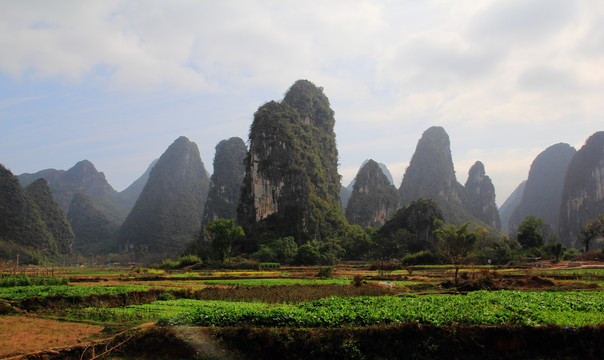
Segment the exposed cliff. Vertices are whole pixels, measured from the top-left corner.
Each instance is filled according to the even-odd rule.
[[[75,234],[75,240],[73,244],[74,251],[83,255],[99,255],[103,254],[114,253],[118,251],[117,244],[117,235],[119,228],[116,224],[112,222],[101,212],[96,208],[88,196],[83,193],[76,193],[73,197],[67,216],[70,223]]]
[[[147,252],[154,257],[178,255],[183,251],[187,243],[192,240],[195,233],[201,226],[201,217],[209,186],[209,180],[196,144],[191,142],[185,137],[180,137],[163,153],[151,171],[149,178],[137,202],[120,229],[118,237],[120,249],[131,251]]]
[[[515,233],[520,223],[528,216],[532,215],[542,219],[554,232],[557,232],[561,200],[565,175],[570,162],[576,152],[574,148],[565,143],[558,143],[547,148],[537,156],[531,165],[522,198],[520,202],[510,217],[508,228],[511,233]]]
[[[604,131],[600,131],[589,137],[584,145],[573,157],[568,166],[565,177],[559,216],[559,239],[565,246],[580,247],[580,230],[587,221],[594,219],[604,212]]]
[[[475,217],[479,219],[484,223],[496,229],[501,229],[501,224],[499,214],[495,200],[495,190],[490,177],[486,175],[484,166],[482,162],[478,161],[470,168],[468,178],[465,185],[464,207]]]
[[[387,177],[382,170],[378,163],[372,160],[368,160],[356,175],[352,194],[348,203],[345,214],[350,224],[356,225],[378,227],[382,226],[386,221],[398,208],[398,194],[396,188],[392,185]]]
[[[247,148],[243,140],[237,137],[233,137],[229,139],[221,141],[216,147],[215,155],[213,165],[214,171],[210,179],[210,185],[208,195],[203,214],[202,221],[202,226],[206,225],[210,222],[217,219],[235,219],[236,215],[240,192],[241,187],[245,173],[244,161],[247,153]]]
[[[306,80],[301,80],[292,85],[281,103],[272,101],[260,107],[254,115],[249,137],[250,147],[245,161],[246,171],[237,213],[237,221],[244,229],[248,236],[260,236],[264,233],[269,233],[274,237],[294,236],[299,245],[313,239],[326,239],[332,237],[345,226],[340,201],[340,178],[337,172],[337,161],[338,157],[333,128],[335,121],[329,102],[322,89]],[[255,247],[254,241],[246,243],[249,248]]]
[[[518,186],[508,197],[500,207],[499,211],[501,222],[501,229],[505,234],[509,233],[509,229],[508,227],[510,218],[512,214],[516,208],[521,202],[524,191],[526,184],[526,180],[523,180]]]

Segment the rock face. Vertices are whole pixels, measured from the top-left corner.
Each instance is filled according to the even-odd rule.
[[[499,211],[501,222],[501,230],[505,233],[509,233],[509,229],[508,227],[510,218],[513,212],[520,203],[523,195],[526,184],[526,180],[524,180],[509,196],[500,207]]]
[[[398,194],[396,189],[390,182],[377,162],[369,159],[356,175],[352,194],[348,203],[345,214],[350,224],[356,225],[378,227],[382,226],[386,221],[398,208]]]
[[[111,187],[105,177],[104,173],[98,172],[93,164],[89,160],[84,160],[79,162],[67,171],[51,169],[43,170],[33,174],[23,174],[19,177],[22,184],[26,186],[39,178],[43,178],[47,180],[52,191],[63,212],[67,213],[73,197],[76,193],[81,192],[87,194],[98,209],[106,215],[109,219],[117,224],[121,224],[125,218],[132,205],[123,205],[118,192]]]
[[[203,214],[202,221],[202,227],[214,220],[221,219],[236,219],[236,215],[240,192],[241,187],[245,173],[244,161],[247,153],[247,148],[243,140],[237,137],[234,137],[227,140],[223,140],[217,145],[213,165],[214,171],[210,179],[210,185],[208,195]]]
[[[439,206],[447,222],[459,225],[465,222],[470,221],[488,226],[496,225],[498,217],[492,210],[494,206],[494,195],[489,186],[490,180],[484,173],[484,167],[475,164],[468,187],[473,194],[467,194],[467,189],[456,180],[455,172],[451,154],[449,137],[442,127],[431,127],[424,132],[418,143],[410,164],[405,173],[399,190],[400,200],[400,205],[404,206],[419,198],[433,199]],[[481,213],[484,208],[488,209],[486,213]],[[476,212],[477,216],[472,213],[470,209]],[[482,221],[483,217],[489,222]]]
[[[251,126],[249,142],[250,146],[245,162],[246,168],[237,214],[237,221],[248,236],[269,233],[274,237],[293,236],[299,245],[313,239],[327,239],[345,225],[340,202],[340,179],[337,169],[338,156],[333,128],[335,123],[334,114],[322,89],[306,80],[299,80],[289,89],[281,103],[271,101],[260,107],[254,115],[254,120]],[[253,239],[245,245],[251,248],[255,246]]]
[[[599,131],[588,138],[585,144],[573,157],[566,172],[560,209],[559,224],[559,239],[565,246],[580,247],[580,230],[587,221],[594,219],[604,212],[604,131]]]
[[[8,258],[13,259],[18,253],[25,262],[37,262],[36,256],[57,256],[69,253],[73,236],[70,227],[66,224],[65,217],[48,188],[46,181],[42,180],[36,182],[25,189],[21,185],[18,178],[10,171],[0,164],[0,258]]]
[[[570,162],[576,152],[574,148],[567,144],[563,143],[559,143],[549,147],[538,155],[531,165],[526,184],[521,201],[513,212],[508,223],[508,228],[511,233],[515,233],[520,223],[524,220],[526,216],[532,215],[542,219],[552,229],[554,233],[557,232],[560,207],[565,175]]]
[[[341,204],[342,208],[346,208],[348,204],[348,200],[349,201],[352,194],[352,190],[348,189],[347,187],[341,186],[340,192]]]
[[[147,253],[153,258],[161,256],[172,256],[182,253],[187,243],[191,241],[195,233],[201,226],[201,217],[209,186],[209,178],[200,157],[197,145],[191,142],[185,137],[179,137],[161,156],[151,171],[149,178],[138,200],[119,231],[118,240],[120,249],[135,252],[142,254]]]
[[[73,197],[67,216],[69,221],[75,234],[75,240],[73,243],[73,249],[78,253],[84,255],[97,255],[117,252],[117,236],[119,228],[116,224],[111,221],[101,212],[96,208],[88,196],[83,193],[76,193]]]
[[[501,225],[498,211],[496,206],[495,197],[495,190],[490,177],[486,176],[485,169],[482,162],[478,161],[470,168],[468,178],[465,185],[465,195],[464,207],[469,210],[472,215],[488,225],[496,229],[500,229]]]

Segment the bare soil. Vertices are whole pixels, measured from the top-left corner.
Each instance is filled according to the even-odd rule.
[[[5,358],[18,356],[51,349],[55,349],[70,346],[79,346],[84,342],[88,341],[93,335],[97,335],[103,330],[102,326],[89,325],[79,323],[63,322],[46,319],[35,318],[24,316],[0,316],[0,354],[0,358]]]

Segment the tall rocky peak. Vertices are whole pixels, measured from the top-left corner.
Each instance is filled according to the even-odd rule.
[[[537,156],[531,165],[522,198],[520,202],[510,217],[508,228],[510,232],[514,233],[526,216],[532,215],[544,220],[545,224],[549,225],[554,232],[557,232],[559,219],[560,207],[565,175],[570,162],[576,152],[574,148],[565,143],[558,143],[547,148]]]
[[[370,226],[375,227],[381,227],[386,221],[398,208],[398,193],[396,189],[390,182],[382,170],[378,163],[369,159],[356,175],[356,179],[351,196],[346,209],[346,217],[350,224],[360,225],[364,227]]]
[[[28,255],[23,260],[35,262],[35,258],[40,254],[54,256],[67,253],[69,246],[69,227],[61,223],[61,213],[53,197],[48,195],[46,183],[37,182],[26,190],[22,187],[18,178],[9,170],[0,164],[0,257],[11,258],[17,254]],[[58,244],[54,237],[55,233],[62,243]]]
[[[404,206],[419,198],[426,198],[435,200],[439,205],[447,222],[462,223],[470,219],[464,211],[459,211],[462,207],[462,194],[464,190],[462,186],[456,179],[450,148],[450,143],[448,135],[442,127],[435,126],[426,130],[418,142],[415,152],[405,173],[399,190],[400,200],[400,205]]]
[[[594,219],[604,212],[604,130],[593,134],[573,157],[568,166],[564,180],[559,219],[559,237],[562,243],[567,246],[580,247],[580,231],[586,222]]]
[[[54,197],[52,192],[46,180],[42,179],[38,179],[25,188],[30,197],[33,201],[39,214],[41,219],[45,224],[48,231],[52,234],[54,243],[56,246],[56,252],[60,254],[67,254],[71,253],[72,244],[75,237],[74,233],[67,219],[65,214],[60,208]]]
[[[466,194],[464,204],[465,208],[469,210],[472,215],[488,225],[499,230],[501,226],[500,219],[495,200],[495,189],[489,176],[486,175],[485,168],[482,162],[478,161],[470,168],[468,178],[465,185],[465,192]]]
[[[325,239],[332,236],[344,226],[345,220],[342,215],[340,200],[340,177],[337,171],[338,156],[333,128],[335,121],[327,98],[321,89],[306,80],[299,80],[289,89],[282,102],[268,102],[256,111],[250,130],[249,141],[250,147],[245,160],[246,169],[237,214],[237,221],[244,229],[246,234],[254,236],[264,233],[269,233],[276,237],[293,236],[299,244],[312,239]],[[253,242],[247,246],[254,247]]]
[[[509,233],[509,221],[513,212],[520,203],[523,195],[526,184],[526,180],[523,180],[518,186],[508,197],[500,207],[499,211],[501,222],[501,230],[505,233]]]
[[[209,186],[209,179],[201,159],[197,145],[184,137],[180,137],[163,153],[151,171],[149,178],[134,207],[122,225],[118,237],[120,248],[124,250],[146,252],[153,256],[165,255],[179,255],[201,226],[201,217]]]
[[[222,140],[216,147],[215,155],[213,165],[214,171],[210,179],[210,185],[208,195],[203,214],[202,221],[202,226],[207,225],[211,221],[222,218],[227,219],[235,219],[240,192],[241,187],[245,173],[244,159],[247,153],[247,148],[244,141],[238,137],[233,137],[227,140]]]
[[[108,219],[104,214],[95,207],[88,195],[80,192],[74,195],[68,212],[67,217],[75,235],[75,239],[73,243],[73,249],[78,253],[84,255],[94,255],[107,254],[113,252],[117,252],[117,234],[119,227]]]

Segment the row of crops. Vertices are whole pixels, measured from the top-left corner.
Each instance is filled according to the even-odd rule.
[[[209,326],[257,326],[297,328],[363,326],[416,322],[422,324],[445,325],[501,325],[505,324],[522,325],[543,325],[550,324],[567,327],[604,324],[604,294],[600,292],[555,292],[533,291],[528,292],[510,291],[478,291],[464,295],[428,295],[424,296],[404,295],[389,297],[331,297],[293,305],[281,304],[277,305],[258,302],[239,302],[183,299],[178,300],[156,301],[150,304],[129,306],[120,308],[88,308],[81,314],[86,318],[99,321],[128,321],[135,320],[158,321],[162,324]]]

